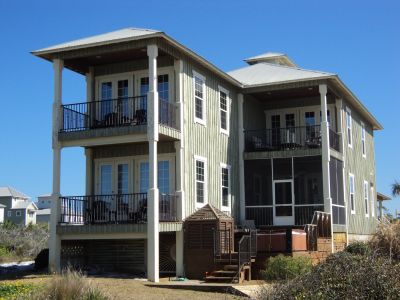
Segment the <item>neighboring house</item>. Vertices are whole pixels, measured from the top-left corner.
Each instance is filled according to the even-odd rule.
[[[4,213],[6,206],[2,204],[0,204],[0,224],[3,223],[4,223]]]
[[[383,209],[383,201],[387,201],[392,199],[388,196],[379,192],[377,192],[378,211],[379,212],[378,215],[379,219],[383,218],[384,214]]]
[[[45,223],[50,224],[51,209],[49,208],[45,208],[47,209],[40,209],[36,211],[36,224],[43,224]]]
[[[0,187],[0,204],[5,205],[4,212],[4,221],[10,221],[15,224],[25,225],[32,224],[36,224],[36,212],[37,208],[35,204],[31,202],[28,196],[10,187]]]
[[[317,210],[325,213],[333,248],[342,240],[364,239],[374,232],[376,225],[376,179],[373,131],[383,129],[380,124],[336,74],[302,69],[284,54],[268,53],[247,59],[245,67],[226,73],[161,31],[128,28],[39,50],[32,53],[53,63],[54,73],[53,137],[53,193],[56,211],[52,214],[50,248],[50,268],[56,270],[78,251],[87,253],[90,264],[101,266],[115,266],[123,270],[145,272],[150,280],[158,281],[159,271],[175,270],[177,275],[184,275],[184,246],[192,249],[213,247],[211,230],[223,230],[212,225],[190,225],[197,238],[187,239],[183,232],[184,220],[197,211],[196,218],[205,220],[212,214],[216,224],[228,224],[227,215],[231,216],[237,225],[253,224],[258,228],[271,230],[275,228],[301,228],[313,222]],[[61,149],[67,147],[84,147],[86,160],[86,194],[79,196],[60,195]],[[62,97],[62,72],[64,67],[85,77],[87,98],[79,103],[64,103]],[[203,260],[193,254],[191,260],[201,265]]]
[[[37,200],[36,204],[39,210],[44,209],[50,209],[51,207],[51,203],[52,203],[51,199],[51,194],[46,194],[44,195],[38,196],[38,200]]]

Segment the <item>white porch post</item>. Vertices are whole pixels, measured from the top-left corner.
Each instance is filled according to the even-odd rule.
[[[181,139],[175,143],[176,155],[176,182],[177,208],[177,217],[179,221],[184,220],[185,216],[184,177],[184,108],[182,86],[182,82],[183,64],[182,60],[175,60],[174,65],[176,77],[176,96],[178,111],[178,116],[179,126],[181,133]],[[176,277],[184,276],[184,241],[183,231],[176,231]]]
[[[150,281],[157,282],[159,281],[159,193],[157,181],[157,171],[158,167],[157,156],[158,128],[158,102],[157,79],[157,63],[158,49],[156,45],[147,45],[147,51],[149,63],[149,90],[147,100],[147,117],[148,121],[147,128],[147,133],[149,144],[149,185],[147,211],[147,236],[148,240],[147,251],[147,276]]]
[[[331,214],[331,224],[332,250],[333,252],[333,235],[332,202],[330,190],[330,175],[329,171],[330,157],[329,134],[329,127],[327,115],[327,84],[320,84],[319,89],[321,105],[321,114],[322,118],[321,123],[322,150],[322,161],[323,183],[324,211]]]
[[[60,220],[60,183],[61,155],[61,145],[58,139],[58,133],[60,129],[61,123],[62,86],[62,79],[63,61],[59,59],[54,59],[53,63],[54,73],[54,97],[52,115],[52,121],[53,125],[52,134],[53,162],[53,174],[52,197],[52,203],[50,225],[49,252],[49,268],[50,272],[60,272],[61,239],[56,232],[57,225]]]
[[[244,151],[244,132],[243,111],[244,99],[243,94],[239,93],[238,96],[238,124],[239,156],[239,182],[240,194],[239,192],[240,198],[240,218],[241,224],[246,219],[245,212],[245,196],[244,161],[244,157],[243,159]]]

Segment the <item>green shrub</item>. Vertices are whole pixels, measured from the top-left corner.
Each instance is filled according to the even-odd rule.
[[[106,300],[111,299],[101,291],[88,280],[82,273],[74,271],[67,269],[59,276],[53,278],[48,285],[45,286],[42,290],[38,290],[31,294],[29,296],[27,299],[34,300]]]
[[[27,295],[35,288],[34,285],[30,284],[23,284],[17,281],[18,282],[12,283],[0,283],[0,298],[1,300],[6,299],[19,299]]]
[[[360,299],[400,299],[400,264],[392,264],[389,259],[382,257],[376,257],[369,255],[357,255],[346,252],[341,252],[329,256],[326,261],[314,267],[312,271],[269,290],[262,290],[259,295],[259,299],[347,299],[351,298]]]
[[[357,255],[366,255],[371,254],[371,249],[368,243],[357,241],[355,242],[353,242],[346,247],[345,250],[347,252]]]
[[[281,254],[274,257],[270,257],[267,261],[267,265],[266,269],[263,273],[265,279],[270,280],[278,280],[291,279],[308,272],[312,269],[312,264],[311,260],[307,257],[297,257],[285,256]]]

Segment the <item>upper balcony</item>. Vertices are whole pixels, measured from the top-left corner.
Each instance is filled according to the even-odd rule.
[[[266,151],[280,151],[306,149],[317,149],[322,147],[321,130],[320,125],[316,125],[312,126],[293,127],[283,128],[279,128],[255,130],[245,130],[245,152]],[[329,129],[329,144],[332,149],[339,151],[339,135],[331,129]]]
[[[135,97],[126,97],[115,99],[77,103],[62,105],[62,122],[59,134],[59,140],[68,140],[118,135],[134,133],[143,134],[147,133],[147,96],[139,96]],[[178,108],[175,102],[170,102],[165,100],[159,99],[159,131],[161,138],[179,139]]]

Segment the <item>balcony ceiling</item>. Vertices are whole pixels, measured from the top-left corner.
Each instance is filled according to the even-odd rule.
[[[83,74],[87,73],[90,66],[95,66],[111,64],[124,62],[138,60],[146,60],[148,56],[147,55],[147,48],[141,48],[139,49],[135,49],[105,53],[100,55],[94,55],[65,60],[64,62],[64,66],[69,69],[78,73]],[[159,57],[167,56],[167,54],[161,50],[159,50]]]
[[[319,97],[319,89],[317,85],[312,87],[305,87],[288,89],[268,91],[254,93],[250,94],[262,102],[267,101],[280,100],[284,99],[305,98],[310,98]],[[332,94],[332,93],[328,88],[328,96]]]

